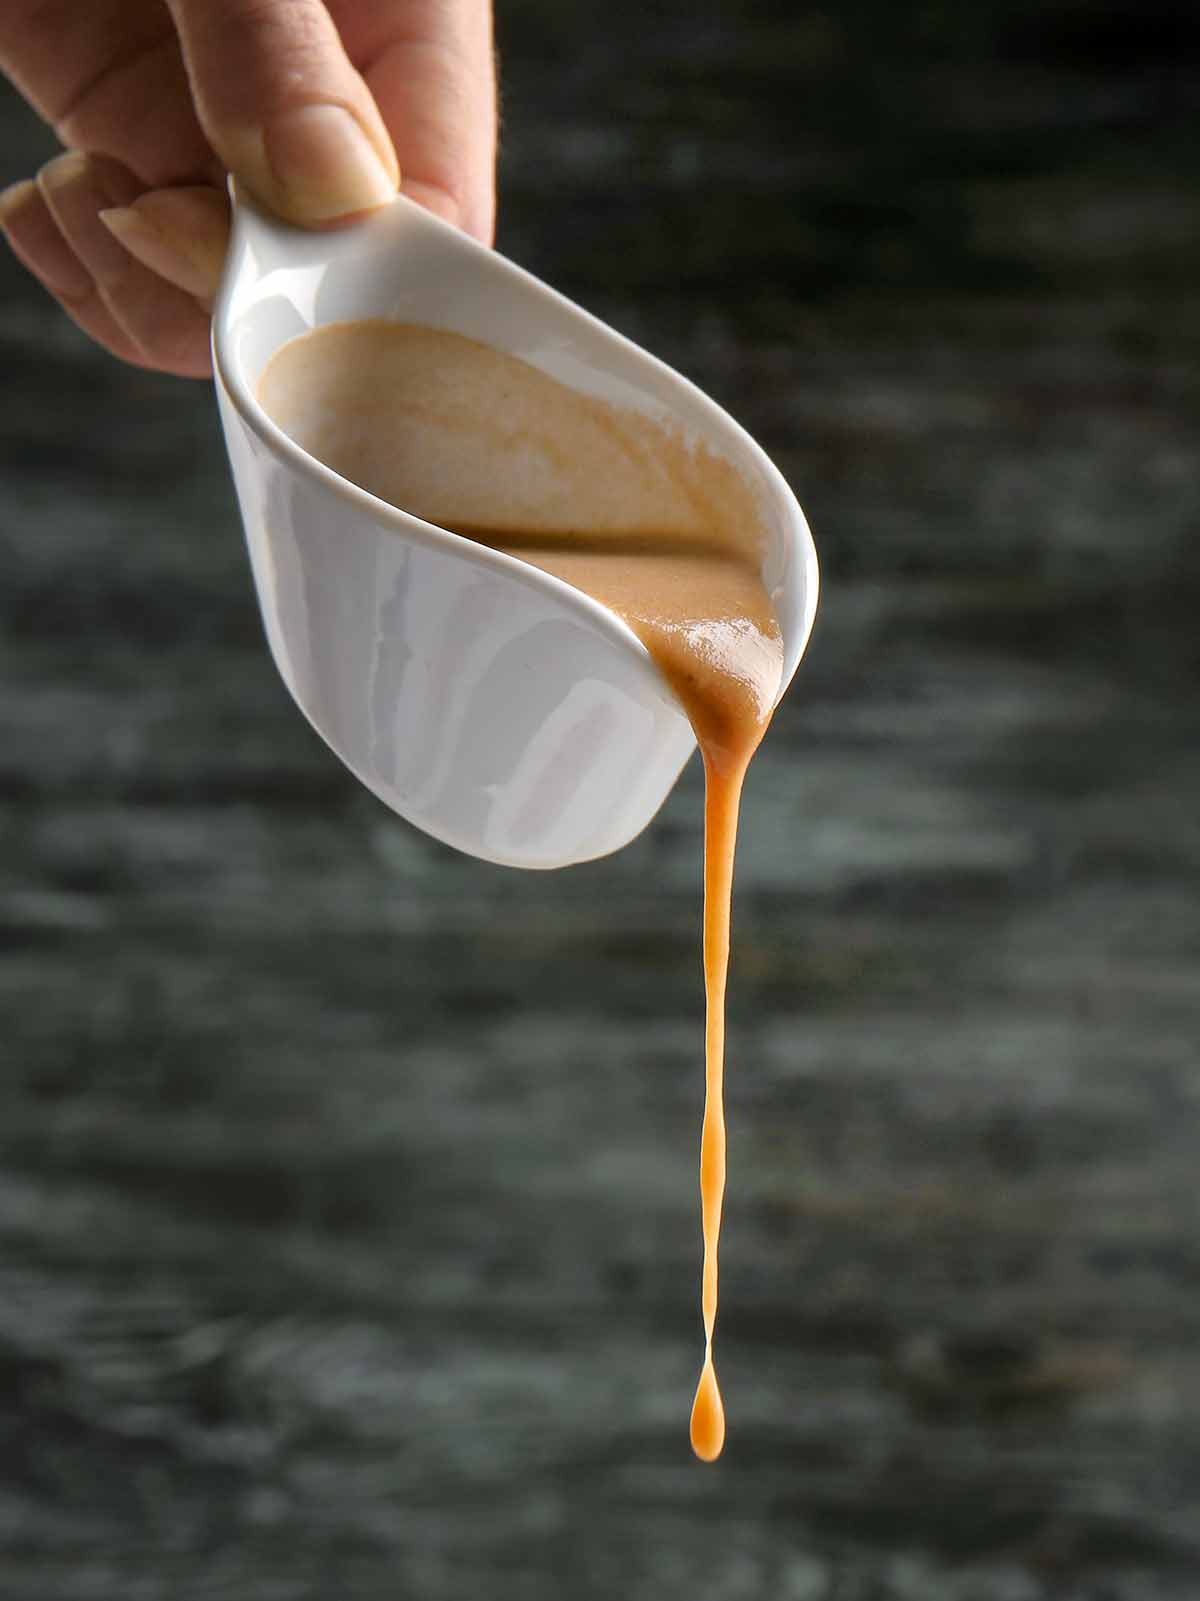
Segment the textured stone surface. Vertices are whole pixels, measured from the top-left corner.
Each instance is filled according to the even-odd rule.
[[[690,1460],[685,1420],[700,1353],[695,1169],[700,1103],[699,774],[691,769],[655,827],[620,857],[560,875],[517,875],[456,857],[393,821],[335,764],[290,705],[263,648],[208,394],[120,369],[74,335],[8,261],[0,263],[0,664],[0,1595],[22,1601],[362,1601],[520,1595],[528,1601],[1185,1601],[1200,1585],[1200,640],[1197,25],[1168,5],[788,8],[568,7],[515,0],[500,7],[508,102],[503,245],[697,378],[768,443],[810,510],[827,582],[812,653],[750,780],[741,860],[731,1014],[731,1173],[720,1350],[731,1442],[713,1471]],[[4,180],[24,173],[46,142],[12,96],[2,106]]]

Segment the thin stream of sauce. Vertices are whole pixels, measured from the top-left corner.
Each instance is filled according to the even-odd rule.
[[[747,768],[768,726],[783,662],[778,627],[753,565],[720,552],[663,555],[661,545],[647,539],[643,558],[603,554],[604,541],[575,538],[558,542],[544,538],[530,547],[504,537],[501,547],[588,591],[623,616],[642,640],[688,714],[701,749],[705,780],[703,959],[706,999],[704,1112],[701,1138],[700,1183],[703,1239],[702,1312],[706,1351],[689,1421],[692,1449],[703,1462],[715,1461],[724,1447],[726,1421],[712,1353],[718,1301],[718,1252],[726,1179],[726,1137],[723,1084],[733,876],[741,792]]]
[[[706,1352],[689,1422],[692,1447],[700,1459],[712,1462],[724,1448],[725,1416],[712,1355],[718,1298],[718,1251],[726,1178],[724,1099],[725,1018],[734,859],[741,791],[747,767],[769,723],[782,673],[781,632],[759,575],[759,531],[743,487],[725,463],[688,453],[654,424],[580,396],[517,359],[452,334],[379,321],[330,326],[290,342],[271,361],[258,390],[265,409],[302,447],[354,482],[419,516],[518,557],[572,584],[620,615],[640,638],[693,723],[705,770],[703,965],[706,991],[705,1094],[700,1167],[703,1249],[702,1312]],[[529,452],[543,452],[537,473],[528,472]],[[476,463],[470,483],[464,483],[463,460]]]
[[[706,1082],[701,1144],[700,1179],[703,1239],[702,1317],[705,1335],[705,1357],[689,1420],[692,1449],[702,1460],[712,1461],[722,1452],[725,1436],[724,1409],[713,1362],[712,1348],[718,1300],[718,1250],[726,1177],[726,1138],[723,1088],[725,1044],[725,1020],[734,853],[740,793],[746,763],[724,763],[705,751],[705,862],[703,951],[706,997]]]

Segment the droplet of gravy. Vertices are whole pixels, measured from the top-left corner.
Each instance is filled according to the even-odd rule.
[[[698,1458],[706,1462],[712,1462],[721,1454],[725,1439],[725,1414],[710,1351],[706,1355],[693,1404],[690,1421],[690,1436],[692,1448]]]

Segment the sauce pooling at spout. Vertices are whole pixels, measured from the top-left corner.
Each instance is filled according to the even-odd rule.
[[[699,1166],[704,1249],[702,1292],[705,1357],[691,1415],[691,1445],[699,1458],[714,1460],[725,1443],[725,1416],[712,1356],[718,1294],[718,1249],[726,1175],[723,1081],[732,881],[740,796],[746,770],[769,722],[781,684],[783,649],[779,626],[760,576],[762,540],[756,505],[746,485],[727,462],[686,445],[654,422],[579,394],[515,358],[453,334],[397,323],[369,321],[328,326],[290,342],[273,357],[258,388],[262,407],[308,452],[360,486],[416,515],[518,557],[573,585],[616,612],[640,638],[692,722],[703,759],[705,780],[703,963],[706,993],[705,1101]]]

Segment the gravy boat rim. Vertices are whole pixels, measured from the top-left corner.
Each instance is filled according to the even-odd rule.
[[[721,452],[737,469],[746,457],[764,477],[785,516],[763,514],[767,550],[773,542],[790,541],[792,558],[801,564],[804,605],[792,639],[783,634],[784,662],[775,707],[788,689],[811,635],[818,601],[819,567],[815,545],[803,511],[782,473],[744,427],[689,378],[515,262],[475,240],[403,194],[353,224],[322,231],[305,230],[281,220],[260,206],[230,177],[233,225],[226,266],[214,305],[211,340],[214,374],[242,419],[266,447],[298,474],[315,479],[345,502],[355,514],[392,527],[402,538],[453,551],[458,559],[513,576],[585,618],[642,662],[659,684],[665,683],[646,645],[618,614],[576,587],[533,564],[410,513],[339,474],[293,440],[265,411],[230,350],[234,290],[245,274],[246,240],[257,232],[272,235],[277,243],[329,241],[332,250],[386,251],[386,229],[395,229],[400,218],[413,213],[451,249],[477,259],[482,271],[513,274],[532,292],[547,297],[616,346],[633,365],[643,364],[685,392],[719,438],[732,447]],[[307,332],[327,324],[312,321]]]

